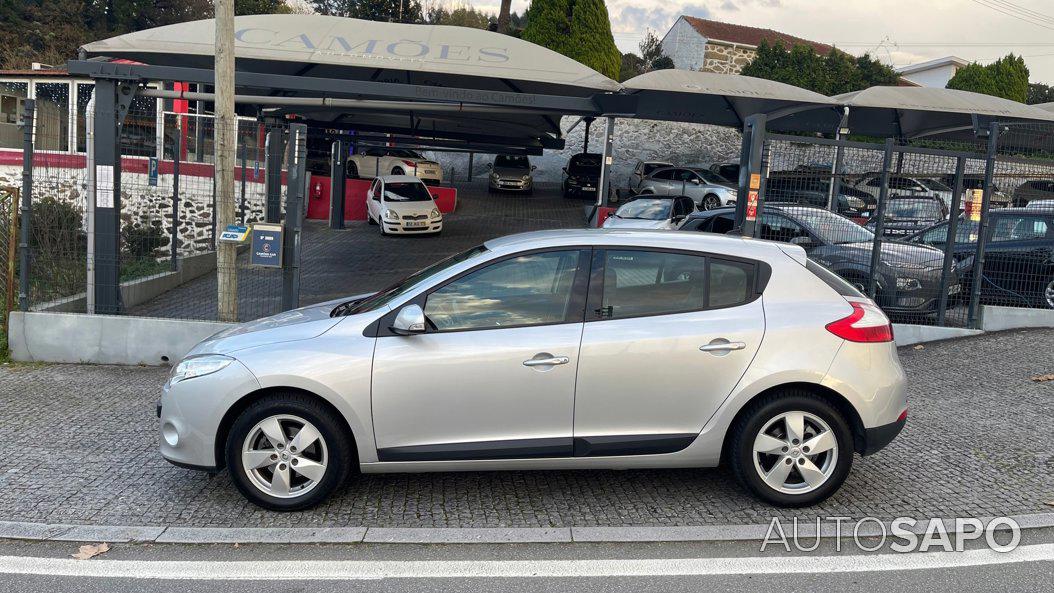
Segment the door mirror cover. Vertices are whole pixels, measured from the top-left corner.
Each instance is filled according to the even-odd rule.
[[[409,335],[425,333],[426,329],[426,317],[421,307],[415,304],[411,304],[403,307],[398,313],[390,329],[394,333],[400,335]]]

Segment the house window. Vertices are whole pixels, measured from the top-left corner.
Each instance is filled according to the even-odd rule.
[[[28,97],[28,84],[24,82],[0,82],[0,148],[21,148],[23,143],[23,135],[21,129],[17,126],[20,117],[23,101]]]
[[[56,83],[46,83],[36,82],[35,87],[36,98],[35,129],[34,147],[38,150],[69,151],[70,95],[70,86],[68,82]]]

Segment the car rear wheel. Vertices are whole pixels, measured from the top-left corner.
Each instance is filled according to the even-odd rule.
[[[346,430],[321,403],[310,396],[298,393],[268,395],[252,404],[238,416],[231,428],[226,444],[226,461],[233,481],[241,493],[252,502],[266,509],[277,511],[293,511],[307,509],[320,503],[346,481],[354,455],[351,442]]]
[[[1054,309],[1054,279],[1051,279],[1046,285],[1043,292],[1043,304],[1049,308]]]
[[[704,198],[702,202],[703,210],[712,210],[721,207],[721,203],[720,199],[717,195],[711,194],[707,194]]]
[[[730,465],[739,482],[760,499],[781,507],[799,507],[817,504],[832,495],[844,481],[852,465],[853,439],[848,423],[836,409],[821,398],[807,391],[791,389],[779,392],[753,405],[735,426],[729,453]]]
[[[399,167],[394,167],[391,172],[392,175],[404,175],[405,173],[403,169]]]
[[[350,162],[348,166],[348,174],[349,178],[358,178],[359,176],[357,166],[354,162]]]

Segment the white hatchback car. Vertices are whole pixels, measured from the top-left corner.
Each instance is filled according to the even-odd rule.
[[[421,180],[415,177],[402,175],[390,175],[376,178],[367,192],[366,198],[368,222],[379,226],[381,235],[394,234],[437,234],[442,231],[443,217],[428,188]]]
[[[906,386],[889,321],[874,304],[795,245],[709,234],[634,230],[567,230],[529,233],[496,239],[434,264],[378,292],[302,308],[231,328],[201,342],[174,368],[159,403],[161,455],[175,464],[213,471],[227,467],[236,487],[253,502],[276,511],[314,506],[338,489],[352,472],[394,472],[562,469],[698,468],[727,463],[748,491],[776,505],[799,506],[817,503],[836,491],[848,475],[855,453],[867,455],[887,445],[903,427],[907,417]]]

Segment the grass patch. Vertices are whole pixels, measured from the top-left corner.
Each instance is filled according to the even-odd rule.
[[[121,262],[120,277],[120,281],[124,282],[171,271],[171,265],[170,261],[160,262],[152,258],[141,258]]]

